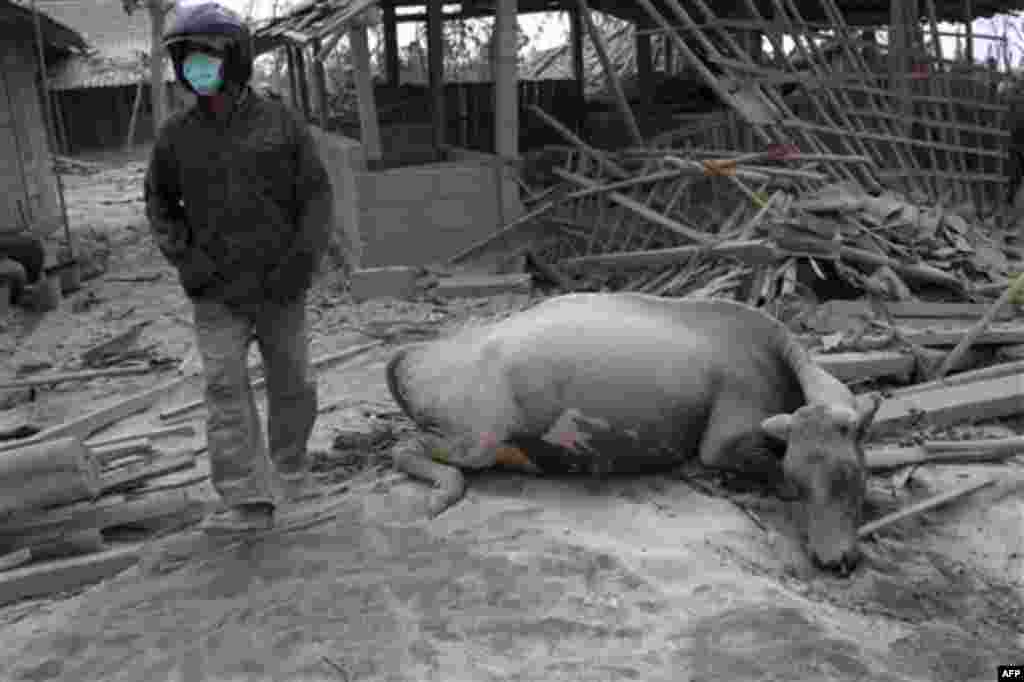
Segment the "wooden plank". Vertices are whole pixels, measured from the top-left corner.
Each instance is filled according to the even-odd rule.
[[[945,329],[926,329],[907,331],[904,335],[907,340],[922,346],[954,346],[958,344],[968,330],[967,326],[959,328]],[[974,341],[974,345],[1006,345],[1024,343],[1024,325],[993,325],[990,329],[979,335]]]
[[[821,354],[815,355],[814,359],[818,365],[841,381],[845,382],[858,381],[883,377],[907,377],[913,370],[916,361],[912,355],[893,351],[875,351],[873,352],[856,352]]]
[[[102,495],[132,488],[148,480],[186,469],[194,468],[196,461],[195,453],[191,452],[177,456],[164,458],[150,464],[123,467],[101,476],[101,482]]]
[[[925,390],[944,388],[954,385],[958,385],[1013,375],[1019,376],[1024,374],[1024,361],[1007,362],[975,370],[960,373],[940,379],[899,388],[892,392],[893,395],[904,395]]]
[[[59,425],[46,429],[29,439],[0,444],[0,453],[27,445],[65,436],[71,436],[84,440],[93,433],[127,417],[150,408],[163,398],[169,395],[186,383],[187,378],[176,378],[128,398],[108,407],[99,409]]]
[[[141,555],[143,544],[133,544],[96,554],[59,560],[38,565],[29,565],[0,574],[0,606],[32,597],[43,597],[75,589],[85,585],[109,579],[137,563]]]
[[[925,423],[939,428],[962,422],[1003,417],[1024,413],[1024,395],[1021,390],[1021,376],[1007,376],[938,389],[926,390],[889,398],[883,402],[873,422],[872,435],[889,435],[899,433],[917,420],[917,412],[924,412]]]

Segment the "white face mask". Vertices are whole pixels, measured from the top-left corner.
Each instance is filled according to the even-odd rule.
[[[204,96],[216,93],[223,85],[222,65],[224,59],[201,52],[192,52],[187,56],[182,65],[183,74],[188,83],[197,94]]]

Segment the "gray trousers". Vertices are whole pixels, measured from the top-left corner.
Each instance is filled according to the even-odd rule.
[[[205,374],[205,398],[208,410],[207,437],[213,485],[228,506],[265,502],[276,504],[280,496],[276,473],[286,475],[300,472],[306,465],[306,448],[316,417],[317,404],[316,387],[310,362],[304,296],[298,301],[286,304],[266,303],[255,314],[243,314],[221,303],[194,301],[196,339]],[[262,355],[268,399],[269,452],[263,434],[247,368],[248,349],[255,339]]]

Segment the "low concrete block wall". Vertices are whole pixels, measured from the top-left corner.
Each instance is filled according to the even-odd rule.
[[[358,173],[356,178],[360,210],[359,221],[363,243],[363,268],[389,265],[425,265],[444,261],[501,228],[501,218],[496,171],[493,162],[482,160],[462,161],[406,167],[371,173]]]

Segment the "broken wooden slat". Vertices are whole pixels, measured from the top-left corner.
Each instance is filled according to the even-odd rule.
[[[113,577],[138,562],[142,549],[142,544],[133,544],[99,553],[59,560],[38,565],[29,565],[0,574],[0,606],[32,597],[42,597],[63,592]]]
[[[80,381],[98,378],[105,378],[145,374],[154,371],[148,366],[140,365],[133,367],[112,368],[59,373],[22,379],[0,382],[0,390],[24,388],[42,386],[70,381]]]
[[[345,349],[323,356],[313,361],[312,364],[315,369],[322,369],[336,362],[343,362],[354,358],[374,348],[383,345],[383,341],[377,341]],[[164,420],[174,419],[205,404],[205,399],[199,399],[174,408],[169,409],[160,413],[160,418]],[[262,377],[251,381],[252,389],[261,388],[267,380]]]
[[[88,449],[75,438],[62,438],[55,440],[26,446],[3,453],[0,457],[0,514],[53,505],[64,504],[94,497],[101,491],[101,482],[97,462]]]
[[[916,361],[912,355],[891,351],[873,351],[869,352],[855,352],[820,354],[813,356],[816,363],[828,372],[841,381],[848,382],[887,377],[907,377],[913,371]]]
[[[118,402],[108,407],[99,409],[67,422],[44,430],[29,439],[5,443],[0,443],[0,453],[28,445],[66,436],[71,436],[83,440],[93,433],[113,423],[132,415],[150,408],[161,399],[172,394],[187,381],[183,378],[176,378]]]
[[[152,453],[154,449],[151,442],[146,438],[139,438],[104,447],[95,447],[89,448],[101,467],[107,465],[120,458],[140,453]]]
[[[196,436],[196,427],[190,423],[185,423],[141,432],[135,432],[101,440],[90,440],[85,442],[86,446],[95,450],[141,439],[154,439],[169,436]]]
[[[863,525],[858,531],[858,536],[863,539],[888,526],[920,514],[987,487],[995,483],[995,478],[982,481],[966,484],[947,492],[926,499],[895,512]]]
[[[889,398],[883,402],[873,422],[872,433],[880,435],[898,432],[916,421],[916,412],[924,412],[926,423],[939,428],[966,421],[997,418],[1024,413],[1024,397],[1021,393],[1021,380],[1019,376],[1008,376],[941,388],[929,389]]]
[[[101,477],[101,490],[103,494],[107,494],[135,487],[147,480],[194,467],[195,463],[195,454],[190,452],[174,457],[166,457],[155,462],[136,466],[131,466],[117,469]]]

